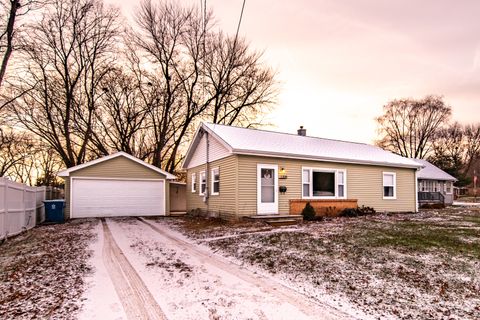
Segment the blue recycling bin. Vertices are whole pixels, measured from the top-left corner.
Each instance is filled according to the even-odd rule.
[[[47,200],[43,201],[45,206],[45,222],[49,222],[58,223],[64,222],[64,212],[65,200],[61,199],[57,199],[55,200]]]

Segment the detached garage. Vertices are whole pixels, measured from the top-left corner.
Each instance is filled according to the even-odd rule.
[[[59,173],[59,176],[65,178],[65,198],[66,202],[65,213],[66,219],[71,218],[129,216],[168,215],[170,199],[169,197],[170,181],[175,180],[175,176],[128,154],[123,152],[119,152],[81,165],[70,168]]]

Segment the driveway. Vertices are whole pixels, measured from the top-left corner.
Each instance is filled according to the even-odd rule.
[[[92,246],[94,253],[91,259],[95,271],[88,281],[90,285],[85,295],[85,299],[80,318],[87,319],[97,318],[108,319],[347,319],[351,317],[282,285],[274,280],[252,272],[217,255],[208,248],[193,242],[164,224],[156,221],[130,218],[105,219],[95,227],[99,238]]]

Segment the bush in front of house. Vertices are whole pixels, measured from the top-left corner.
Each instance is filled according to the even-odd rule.
[[[309,203],[311,202],[307,202],[307,203],[302,211],[303,220],[308,221],[312,221],[316,220],[316,214],[315,210],[311,204]]]
[[[339,215],[339,216],[344,217],[355,217],[369,215],[375,214],[376,212],[373,208],[364,206],[360,207],[354,208],[347,208],[341,211]]]

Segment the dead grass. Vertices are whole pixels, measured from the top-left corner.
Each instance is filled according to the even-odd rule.
[[[324,294],[343,297],[363,311],[376,317],[390,317],[406,319],[477,319],[480,312],[480,210],[464,209],[427,210],[417,214],[382,215],[354,218],[337,218],[329,221],[305,223],[299,226],[297,231],[279,229],[275,232],[252,234],[242,234],[243,230],[254,230],[254,226],[240,225],[240,230],[235,230],[238,226],[209,221],[197,222],[182,220],[175,225],[198,240],[213,234],[217,237],[234,234],[239,235],[208,242],[212,249],[268,272],[297,289],[321,300]]]
[[[87,262],[91,254],[88,250],[88,245],[95,237],[92,231],[95,222],[86,220],[76,220],[72,222],[58,225],[40,226],[11,239],[0,246],[0,319],[37,319],[60,318],[73,318],[80,306],[79,298],[84,289],[84,275],[92,271]]]

